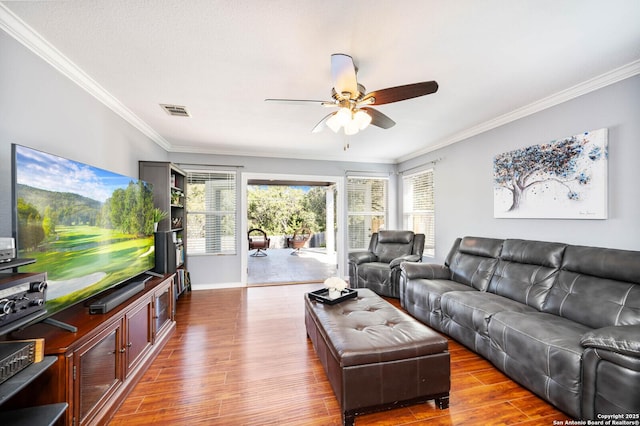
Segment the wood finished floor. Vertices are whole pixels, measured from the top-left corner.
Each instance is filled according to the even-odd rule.
[[[182,297],[177,304],[177,331],[112,419],[110,425],[341,425],[341,418],[339,405],[311,344],[305,336],[303,294],[320,288],[321,284],[292,285],[196,291]],[[452,384],[449,409],[439,411],[432,402],[356,417],[356,425],[552,425],[554,420],[564,420],[568,417],[506,377],[485,360],[455,342],[450,340]]]

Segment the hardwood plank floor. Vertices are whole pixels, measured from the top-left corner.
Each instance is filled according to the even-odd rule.
[[[292,285],[196,291],[185,295],[177,303],[177,328],[175,334],[114,416],[110,425],[341,425],[340,408],[311,343],[306,337],[303,300],[304,293],[321,288],[321,284]],[[449,409],[438,410],[433,402],[356,417],[356,425],[552,425],[554,420],[564,420],[568,417],[506,377],[485,360],[450,339],[452,385]]]

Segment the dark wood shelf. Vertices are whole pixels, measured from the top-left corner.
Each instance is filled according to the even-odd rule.
[[[2,404],[25,387],[57,361],[57,357],[53,356],[47,356],[40,362],[31,364],[27,367],[1,384],[0,385],[0,404]]]
[[[37,320],[43,317],[47,314],[47,311],[43,309],[44,310],[34,312],[26,316],[2,326],[0,326],[0,336],[3,336],[13,331],[21,328],[28,324]]]
[[[27,258],[24,258],[20,259],[14,259],[10,261],[0,263],[0,270],[8,269],[11,268],[15,268],[33,263],[35,263],[36,259]]]
[[[64,414],[68,406],[68,403],[54,403],[56,404],[51,404],[14,410],[0,413],[2,420],[2,424],[5,426],[24,426],[22,425],[45,426],[54,425],[59,418]]]

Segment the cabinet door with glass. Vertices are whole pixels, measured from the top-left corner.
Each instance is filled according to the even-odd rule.
[[[74,417],[79,420],[79,424],[88,424],[123,382],[123,373],[121,363],[123,349],[122,344],[122,321],[117,321],[95,336],[88,342],[75,351],[74,356],[73,376],[75,380],[76,403]]]
[[[167,280],[163,283],[154,291],[153,304],[153,336],[154,342],[163,334],[167,332],[173,320],[174,314],[174,299],[173,294],[174,284],[174,278]]]

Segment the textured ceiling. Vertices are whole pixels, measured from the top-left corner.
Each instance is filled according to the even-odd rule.
[[[640,54],[640,1],[634,0],[405,0],[252,1],[174,0],[86,0],[82,1],[5,1],[0,4],[17,16],[157,134],[159,141],[170,151],[380,162],[396,162],[460,140],[481,130],[534,110],[532,106],[559,99],[558,94],[624,66],[637,73]],[[321,106],[266,103],[264,98],[331,99],[330,54],[345,53],[352,55],[358,68],[358,79],[369,91],[421,81],[436,80],[441,88],[433,95],[377,107],[398,124],[387,130],[371,127],[352,137],[326,130],[316,135],[310,131],[329,111]],[[159,107],[161,103],[185,105],[193,117],[172,117]]]

